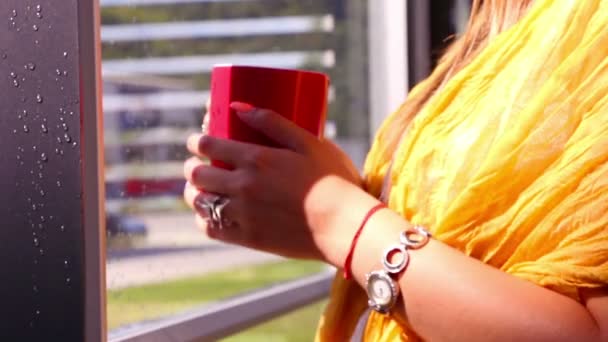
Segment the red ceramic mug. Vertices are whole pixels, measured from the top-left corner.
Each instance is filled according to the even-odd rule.
[[[271,146],[278,146],[273,141],[243,123],[229,105],[235,101],[247,103],[259,108],[270,109],[287,118],[318,137],[322,137],[327,110],[327,98],[329,83],[329,77],[322,73],[301,70],[231,65],[220,65],[213,68],[211,79],[211,107],[209,111],[209,135],[217,137]],[[213,161],[213,165],[226,167],[226,165]]]

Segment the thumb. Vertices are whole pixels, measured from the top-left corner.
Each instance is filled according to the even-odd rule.
[[[248,104],[241,102],[232,102],[230,106],[244,123],[256,130],[262,133],[282,146],[286,147],[296,152],[305,153],[309,150],[313,143],[317,140],[315,136],[286,118],[271,110],[256,108]]]

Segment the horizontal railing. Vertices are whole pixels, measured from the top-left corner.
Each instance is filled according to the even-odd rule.
[[[133,6],[143,6],[166,5],[182,4],[195,3],[202,3],[225,2],[252,1],[250,0],[100,0],[100,5],[103,9],[103,7]]]
[[[103,77],[123,75],[165,75],[192,74],[211,71],[215,65],[221,64],[252,65],[267,67],[296,68],[312,61],[329,69],[335,65],[334,51],[329,50],[323,51],[301,51],[275,52],[248,54],[207,55],[195,56],[163,57],[153,57],[136,59],[110,60],[103,61]]]
[[[331,271],[304,278],[231,299],[190,312],[186,314],[159,321],[139,324],[128,329],[124,329],[110,333],[109,342],[143,342],[198,341],[212,341],[228,336],[259,324],[288,312],[305,306],[327,297],[334,273]]]
[[[102,42],[131,42],[155,40],[182,39],[237,37],[244,37],[266,35],[289,35],[314,32],[332,32],[334,28],[333,16],[329,15],[322,16],[298,16],[220,20],[190,21],[158,23],[147,23],[112,25],[102,26],[101,35]]]

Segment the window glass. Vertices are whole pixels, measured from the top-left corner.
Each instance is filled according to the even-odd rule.
[[[336,140],[360,166],[369,142],[368,126],[366,4],[361,0],[239,0],[101,0],[103,59],[106,195],[108,242],[107,252],[108,322],[111,331],[147,320],[156,319],[258,288],[324,270],[325,266],[315,262],[289,261],[270,255],[209,240],[195,226],[193,216],[181,199],[183,187],[182,163],[188,157],[184,142],[190,133],[199,131],[209,90],[210,69],[217,62],[315,70],[328,73],[332,81],[326,136]]]

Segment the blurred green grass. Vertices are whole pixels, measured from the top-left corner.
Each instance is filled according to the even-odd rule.
[[[275,284],[320,272],[325,267],[322,263],[310,261],[286,260],[279,262],[240,268],[183,279],[116,290],[110,290],[107,294],[108,328],[112,329],[129,324],[169,316],[207,303],[224,299]],[[231,342],[246,341],[311,341],[323,304],[318,303],[298,310],[236,335],[226,340]]]

